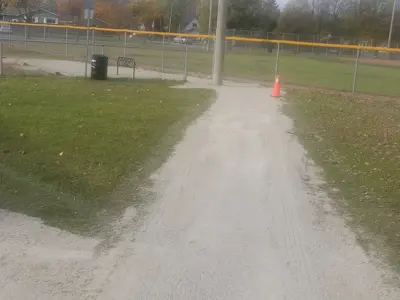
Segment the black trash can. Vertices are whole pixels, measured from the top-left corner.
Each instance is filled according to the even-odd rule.
[[[108,57],[104,55],[102,55],[94,54],[93,56],[92,54],[91,67],[91,79],[102,80],[107,80],[108,61]]]

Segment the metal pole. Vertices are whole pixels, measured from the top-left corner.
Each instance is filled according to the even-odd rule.
[[[396,56],[397,60],[399,60],[399,54],[398,52]],[[396,48],[399,48],[399,44],[397,42]]]
[[[396,7],[396,0],[393,0],[393,5],[391,19],[389,33],[388,39],[387,48],[390,48],[391,44],[392,33],[393,29],[394,20]]]
[[[25,25],[24,28],[25,33],[24,40],[25,44],[24,42],[25,45],[25,49],[27,49],[27,34],[28,26]]]
[[[44,38],[44,50],[46,54],[47,45],[46,40],[46,27],[44,27],[44,32],[43,30]]]
[[[208,35],[211,35],[212,29],[212,16],[213,4],[213,0],[208,0],[210,1],[209,8],[209,14],[208,31]],[[210,45],[211,41],[209,37],[207,40],[207,50],[205,51],[209,52],[210,50]]]
[[[328,56],[328,47],[326,47],[326,56]],[[328,41],[326,41],[326,44],[328,44]]]
[[[0,41],[0,75],[3,75],[3,43],[4,42]]]
[[[357,51],[356,61],[355,65],[353,81],[352,92],[354,94],[356,90],[356,85],[358,69],[360,53],[361,53],[359,49]]]
[[[297,47],[296,52],[299,53],[299,43],[298,45],[299,41],[299,35],[297,35]]]
[[[65,56],[68,56],[68,28],[66,28],[65,44]]]
[[[126,53],[127,39],[127,34],[125,31],[124,36],[124,55],[126,58]]]
[[[184,68],[184,74],[183,79],[186,83],[187,79],[187,72],[188,56],[188,49],[187,42],[185,48],[185,53]]]
[[[279,63],[280,49],[280,45],[278,42],[277,47],[276,61],[275,68],[275,79],[279,73]]]
[[[222,78],[224,59],[224,43],[226,30],[227,8],[227,0],[219,0],[218,9],[217,25],[216,38],[215,48],[214,52],[213,73],[213,83],[218,86],[222,85],[223,80]]]
[[[250,53],[252,49],[252,43],[248,43],[248,48]],[[250,35],[252,39],[253,36],[252,31],[250,31]]]
[[[312,42],[314,45],[315,42],[315,37],[313,34]],[[312,53],[314,53],[314,46],[312,48]]]
[[[96,53],[95,52],[95,31],[96,30],[92,29],[92,54]]]
[[[161,71],[163,74],[164,70],[164,57],[165,41],[165,37],[163,34],[162,47],[161,62]]]
[[[89,50],[89,37],[90,19],[90,12],[87,17],[88,17],[87,22],[87,27],[86,34],[87,32],[86,41],[86,50],[85,67],[85,78],[87,78],[88,74],[87,75],[88,71],[87,68],[88,68]]]
[[[9,46],[11,46],[11,31],[10,29],[8,33],[9,39]]]

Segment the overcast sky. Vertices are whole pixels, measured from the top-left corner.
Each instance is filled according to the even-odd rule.
[[[281,10],[284,6],[288,1],[289,0],[279,0],[277,1],[278,3]]]

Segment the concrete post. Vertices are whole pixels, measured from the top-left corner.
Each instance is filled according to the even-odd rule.
[[[222,75],[223,71],[224,58],[225,48],[224,50],[225,43],[224,43],[226,31],[227,6],[227,0],[219,0],[218,9],[216,39],[213,66],[213,83],[218,86],[222,85],[223,81]]]

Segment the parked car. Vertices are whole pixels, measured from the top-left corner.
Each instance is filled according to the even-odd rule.
[[[8,34],[12,33],[12,29],[10,25],[8,24],[1,24],[0,27],[0,34]]]
[[[173,40],[173,43],[186,44],[192,44],[192,41],[189,39],[185,37],[183,37],[177,36],[179,37],[175,37]]]

